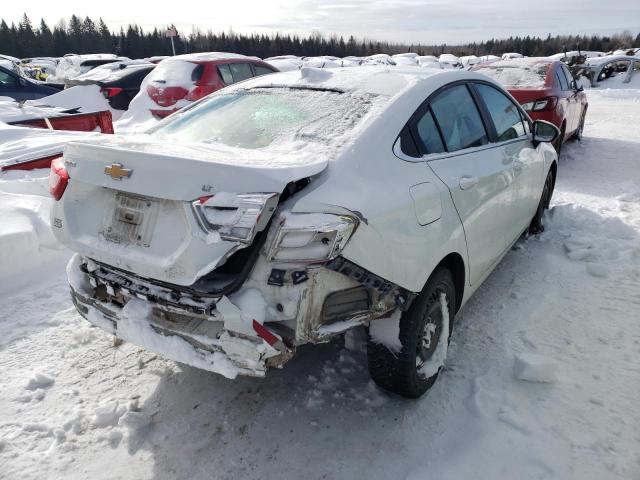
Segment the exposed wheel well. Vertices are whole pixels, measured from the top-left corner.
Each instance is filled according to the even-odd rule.
[[[451,272],[454,281],[456,302],[456,312],[460,309],[464,293],[465,281],[465,267],[463,258],[460,254],[453,252],[442,259],[436,268],[443,266],[447,268]]]

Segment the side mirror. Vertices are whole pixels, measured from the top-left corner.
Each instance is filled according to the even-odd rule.
[[[22,87],[24,88],[28,86],[28,82],[24,79],[23,78],[19,78],[18,80],[20,87]]]
[[[537,120],[533,122],[533,142],[535,147],[540,143],[549,143],[554,142],[558,138],[560,134],[560,130],[553,124],[549,122],[542,120]]]

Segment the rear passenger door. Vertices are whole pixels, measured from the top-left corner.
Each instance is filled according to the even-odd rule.
[[[495,146],[501,157],[504,164],[512,166],[514,185],[514,207],[511,211],[512,220],[506,231],[508,236],[507,240],[508,244],[516,240],[528,226],[537,208],[539,202],[544,174],[544,156],[534,148],[531,139],[529,122],[526,118],[518,105],[496,87],[483,83],[473,83],[474,88],[491,119],[493,125]]]
[[[507,247],[507,232],[513,219],[514,198],[512,166],[505,162],[500,150],[489,144],[489,127],[481,114],[469,86],[464,82],[446,87],[431,98],[412,118],[411,129],[429,166],[447,186],[464,228],[467,244],[471,284],[477,283],[494,265]]]

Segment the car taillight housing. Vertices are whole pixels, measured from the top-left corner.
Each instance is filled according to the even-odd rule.
[[[155,103],[162,107],[167,107],[175,105],[180,100],[187,96],[188,90],[182,87],[156,87],[150,84],[147,88],[147,93]]]
[[[213,92],[215,87],[207,85],[196,85],[193,89],[189,91],[185,98],[186,100],[191,101],[195,101],[200,99]]]
[[[64,164],[63,157],[58,157],[51,162],[51,167],[48,182],[49,191],[52,197],[57,201],[61,199],[68,184],[69,176]]]
[[[264,229],[276,208],[279,195],[274,193],[238,194],[222,192],[214,195],[200,197],[191,204],[200,227],[207,233],[217,233],[222,240],[238,241],[242,243],[250,243],[253,239],[256,232]]]
[[[522,107],[527,111],[546,111],[555,109],[557,105],[558,98],[552,96],[543,98],[533,101],[522,104]]]
[[[115,96],[119,94],[123,91],[123,89],[119,87],[103,87],[105,88],[101,88],[101,92],[105,98],[110,98]]]
[[[319,214],[288,214],[280,223],[279,228],[269,250],[268,255],[269,260],[282,262],[321,263],[331,260],[338,256],[346,245],[359,223],[355,217],[345,215]]]

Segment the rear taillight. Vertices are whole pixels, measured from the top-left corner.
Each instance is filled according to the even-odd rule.
[[[189,91],[185,98],[186,100],[191,101],[195,101],[200,99],[213,92],[215,87],[204,85],[196,85],[193,89]]]
[[[188,92],[184,87],[157,87],[150,85],[147,88],[147,92],[151,99],[157,104],[162,107],[168,107],[174,105],[186,96]]]
[[[533,101],[522,104],[522,107],[527,111],[546,111],[555,109],[557,105],[558,99],[557,97],[546,97]]]
[[[52,197],[57,201],[61,199],[69,181],[69,176],[64,164],[62,157],[58,157],[51,162],[51,167],[48,182],[49,191]]]
[[[106,87],[101,89],[101,92],[105,98],[110,98],[115,96],[119,94],[123,91],[123,89],[119,87]]]
[[[222,240],[238,241],[244,243],[250,243],[253,239],[256,232],[261,231],[269,220],[277,204],[278,194],[274,193],[258,194],[242,194],[221,193],[211,196],[203,196],[192,202],[192,206],[199,224],[206,233],[216,232]]]

